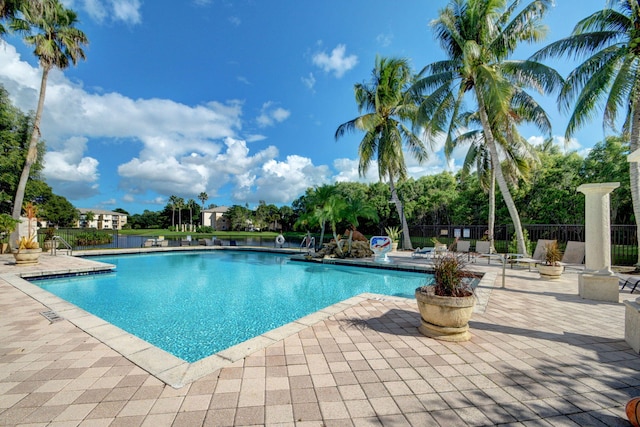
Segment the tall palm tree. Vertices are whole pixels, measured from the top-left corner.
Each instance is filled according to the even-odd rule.
[[[198,198],[201,202],[203,211],[205,208],[205,203],[208,199],[209,198],[207,193],[205,192],[201,192],[198,196]]]
[[[177,206],[178,198],[177,196],[173,195],[172,194],[169,198],[168,203],[171,205],[172,209],[172,230],[175,229],[175,210]]]
[[[412,249],[408,227],[401,203],[396,191],[395,180],[406,180],[407,172],[404,156],[403,145],[420,163],[429,157],[424,142],[406,124],[414,125],[417,111],[417,103],[410,89],[413,82],[413,75],[407,59],[377,57],[370,81],[366,83],[358,83],[354,87],[356,101],[359,113],[366,113],[340,125],[335,134],[336,140],[348,132],[363,131],[365,134],[359,145],[359,175],[365,175],[372,162],[377,159],[380,181],[389,180],[392,200],[395,205],[402,223],[403,235],[403,248]]]
[[[38,102],[34,120],[34,124],[24,167],[18,184],[14,201],[12,216],[18,220],[20,215],[26,187],[31,167],[37,159],[38,153],[37,147],[40,136],[40,126],[46,90],[48,74],[53,68],[64,69],[71,64],[76,65],[79,59],[85,59],[84,47],[89,43],[85,34],[74,26],[78,23],[77,15],[73,10],[67,9],[57,0],[44,0],[40,2],[22,2],[21,18],[14,18],[11,22],[12,29],[26,34],[24,38],[26,43],[34,46],[34,54],[38,57],[42,72],[41,83]],[[34,3],[42,3],[47,7],[34,7]]]
[[[551,136],[551,124],[545,112],[532,100],[527,97],[516,96],[512,98],[512,110],[495,128],[494,135],[502,157],[501,166],[506,180],[513,186],[517,186],[520,179],[527,179],[532,165],[538,161],[535,149],[518,133],[517,126],[523,122],[530,122],[537,126],[539,130]],[[488,229],[488,240],[494,250],[495,206],[495,172],[492,166],[491,157],[484,138],[484,133],[477,112],[467,112],[461,116],[460,124],[465,130],[459,130],[456,137],[445,144],[445,154],[449,159],[454,148],[464,146],[469,146],[461,171],[463,177],[471,172],[475,168],[480,186],[489,196]]]
[[[180,197],[177,197],[175,201],[175,207],[177,208],[178,212],[178,227],[176,231],[182,231],[182,226],[181,217],[182,209],[184,208],[185,204],[184,198]]]
[[[638,0],[619,0],[614,2],[608,1],[605,9],[596,12],[577,23],[571,35],[547,46],[535,54],[532,58],[538,60],[550,57],[581,57],[586,59],[569,74],[558,99],[561,109],[571,113],[565,134],[568,139],[580,128],[589,122],[601,106],[603,113],[603,125],[614,130],[617,119],[624,116],[623,132],[630,145],[630,152],[640,149],[640,5]],[[640,229],[640,163],[630,161],[630,186],[636,224]],[[640,266],[640,251],[636,265]],[[640,247],[640,234],[636,234]]]
[[[506,128],[507,118],[514,113],[513,106],[514,97],[521,97],[533,106],[535,102],[525,91],[528,87],[541,92],[551,92],[563,82],[561,76],[552,69],[531,61],[517,61],[508,59],[519,43],[541,41],[546,34],[546,28],[541,25],[541,19],[552,4],[553,0],[536,0],[520,8],[520,0],[513,0],[507,5],[507,0],[451,0],[448,6],[439,12],[439,16],[432,24],[436,35],[447,56],[445,60],[436,62],[424,68],[415,86],[415,91],[426,93],[418,116],[431,136],[441,133],[446,134],[446,145],[456,137],[464,101],[473,102],[478,115],[495,178],[511,217],[516,233],[519,253],[527,253],[519,215],[500,164],[499,142],[496,132],[518,132],[514,127]]]

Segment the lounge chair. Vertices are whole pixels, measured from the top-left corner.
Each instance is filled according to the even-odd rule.
[[[566,268],[564,269],[570,268],[580,270],[584,269],[585,253],[585,243],[576,241],[568,241],[560,264]]]
[[[536,247],[533,254],[531,258],[523,257],[517,258],[514,262],[521,263],[525,263],[529,265],[529,270],[531,270],[531,264],[535,265],[544,263],[545,254],[547,245],[556,242],[556,240],[551,240],[539,239],[537,242]]]
[[[478,258],[488,258],[488,265],[492,259],[499,259],[501,263],[504,261],[502,254],[494,253],[492,250],[490,241],[476,241],[475,250],[475,254],[473,259],[474,263]]]
[[[415,249],[411,256],[413,257],[411,258],[419,258],[423,257],[425,258],[429,258],[433,257],[435,250],[434,252],[434,247],[425,247],[423,248],[419,248]]]
[[[456,243],[456,252],[459,253],[466,253],[470,259],[471,254],[470,250],[470,246],[471,242],[470,241],[462,240],[458,240]]]

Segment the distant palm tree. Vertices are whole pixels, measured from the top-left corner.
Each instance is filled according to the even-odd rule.
[[[91,223],[95,218],[95,216],[94,212],[90,211],[89,211],[85,213],[85,225],[84,223],[85,228],[90,227]]]
[[[529,88],[548,93],[563,83],[560,75],[550,68],[534,62],[508,60],[520,42],[540,41],[546,34],[546,28],[541,25],[541,18],[553,4],[553,0],[536,0],[519,9],[520,0],[513,0],[507,5],[507,0],[451,0],[448,6],[439,12],[439,16],[432,24],[447,58],[429,65],[423,70],[414,90],[426,94],[420,109],[420,119],[431,135],[445,133],[448,145],[455,138],[463,103],[473,100],[484,135],[484,139],[495,178],[511,217],[516,233],[519,252],[526,255],[527,251],[519,215],[500,164],[499,142],[495,134],[513,111],[513,98],[518,96],[532,105],[537,105],[524,89]],[[512,128],[503,132],[516,130]]]
[[[198,199],[201,201],[203,211],[205,208],[205,203],[208,199],[209,198],[207,193],[206,192],[202,192],[198,195]]]
[[[184,199],[180,197],[176,197],[175,205],[178,211],[178,229],[175,231],[182,231],[181,222],[181,212],[185,205]]]
[[[20,2],[22,18],[13,18],[11,22],[11,28],[25,34],[24,39],[26,43],[34,46],[34,52],[42,68],[42,76],[38,102],[33,125],[33,129],[23,170],[18,184],[14,201],[12,216],[18,220],[20,215],[26,187],[31,167],[36,162],[38,155],[38,142],[40,138],[40,125],[45,97],[48,75],[53,68],[64,69],[71,64],[76,65],[79,59],[85,59],[84,47],[89,43],[85,34],[74,26],[78,23],[76,12],[66,8],[57,0],[44,0],[40,2],[32,2],[28,1]],[[37,7],[38,3],[45,6]]]
[[[396,193],[395,180],[406,180],[407,172],[403,149],[403,144],[420,163],[429,157],[424,142],[405,124],[414,124],[418,105],[410,89],[413,77],[408,61],[404,59],[377,57],[370,81],[366,83],[359,83],[354,86],[356,102],[359,112],[364,114],[339,126],[334,137],[338,139],[348,132],[363,131],[365,134],[359,146],[359,174],[365,175],[372,162],[377,159],[379,177],[381,181],[389,179],[392,200],[395,205],[402,224],[405,249],[412,249],[408,227],[401,202]]]
[[[175,229],[175,210],[177,206],[178,197],[174,195],[171,195],[168,201],[172,208],[172,229]]]
[[[589,56],[570,73],[558,99],[561,108],[571,114],[565,134],[568,140],[578,129],[591,122],[593,116],[602,106],[604,126],[614,129],[617,118],[624,117],[623,131],[630,144],[630,152],[640,149],[640,5],[638,0],[620,0],[615,2],[609,1],[605,9],[598,11],[578,22],[570,36],[550,44],[532,56],[535,61],[551,57],[570,57]],[[640,228],[640,163],[630,162],[630,181],[633,209],[637,227]],[[640,250],[636,264],[640,266]],[[640,244],[640,233],[636,233],[639,246]]]

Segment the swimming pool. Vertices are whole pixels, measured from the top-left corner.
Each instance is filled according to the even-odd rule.
[[[91,257],[91,259],[116,265],[116,272],[97,275],[39,280],[33,282],[40,287],[190,363],[201,359],[343,300],[365,292],[412,298],[416,287],[423,285],[428,279],[425,273],[373,269],[291,261],[288,255],[261,252],[209,251]]]

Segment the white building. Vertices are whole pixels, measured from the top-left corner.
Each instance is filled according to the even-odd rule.
[[[80,228],[112,229],[119,230],[127,223],[127,215],[122,213],[96,209],[79,208],[80,218],[75,225]],[[89,212],[93,213],[93,219],[90,221],[87,220],[87,215]]]
[[[216,207],[217,208],[206,209],[201,211],[202,221],[202,225],[211,227],[215,230],[222,231],[231,230],[231,225],[227,218],[223,215],[230,209],[226,206]]]

